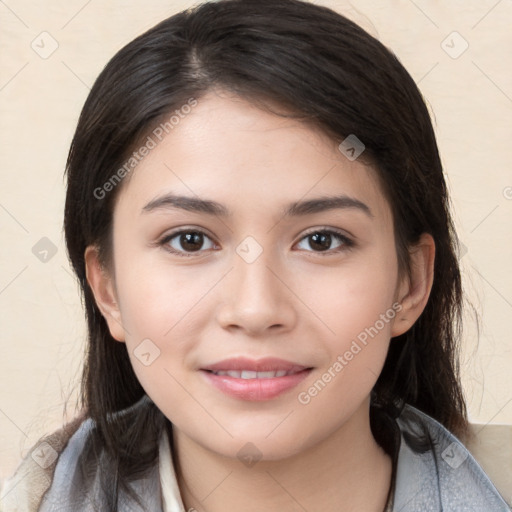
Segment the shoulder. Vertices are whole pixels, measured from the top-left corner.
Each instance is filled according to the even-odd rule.
[[[486,512],[510,512],[510,509],[493,484],[463,443],[436,420],[407,404],[397,420],[401,435],[395,490],[394,510],[408,511],[419,510],[438,510]]]
[[[91,418],[81,415],[61,429],[46,437],[34,446],[23,460],[14,475],[7,481],[2,494],[5,498],[0,500],[0,512],[45,512],[57,510],[64,512],[72,512],[96,510],[104,510],[112,497],[104,477],[114,468],[112,461],[106,453],[95,423]],[[129,482],[130,491],[142,501],[141,506],[129,495],[120,489],[117,496],[118,503],[123,509],[140,512],[144,510],[161,510],[158,465],[154,464],[142,475],[137,475]],[[111,414],[117,418],[122,417],[128,423],[146,409],[150,401],[146,396],[131,406]],[[138,447],[153,442],[149,435],[141,437]],[[116,475],[112,474],[113,480],[116,481]]]
[[[42,438],[33,446],[22,460],[13,475],[6,480],[1,490],[0,512],[33,512],[37,511],[44,495],[51,485],[59,457],[68,445],[70,439],[86,422],[86,414],[82,413],[61,428]]]

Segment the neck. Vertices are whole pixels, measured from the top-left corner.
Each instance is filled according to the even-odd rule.
[[[341,427],[330,436],[307,450],[282,460],[261,460],[251,467],[244,466],[239,460],[225,457],[196,443],[179,430],[173,428],[176,472],[183,502],[186,510],[194,509],[198,512],[228,512],[242,510],[250,512],[265,510],[271,512],[318,510],[325,512],[353,512],[363,510],[370,512],[382,512],[385,508],[391,480],[392,460],[374,439],[370,429],[368,408],[359,410]]]

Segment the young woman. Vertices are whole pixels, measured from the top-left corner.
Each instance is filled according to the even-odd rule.
[[[128,44],[106,65],[85,103],[68,157],[65,232],[69,255],[83,292],[89,330],[82,391],[82,416],[37,444],[10,481],[3,502],[4,510],[55,511],[369,511],[507,511],[508,506],[462,443],[470,435],[458,370],[457,356],[463,295],[448,197],[430,117],[414,81],[389,49],[352,22],[329,9],[297,0],[223,0],[203,4],[169,18]]]

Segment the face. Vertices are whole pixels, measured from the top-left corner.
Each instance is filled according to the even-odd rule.
[[[265,460],[280,459],[309,448],[354,425],[368,424],[368,397],[383,366],[391,337],[407,329],[399,321],[402,306],[397,303],[405,292],[399,275],[390,207],[378,185],[374,170],[357,160],[351,161],[337,148],[340,144],[308,125],[263,111],[240,98],[218,91],[209,93],[147,154],[120,191],[114,211],[113,263],[110,278],[113,307],[101,305],[114,338],[125,343],[135,372],[148,395],[173,424],[177,435],[216,453],[234,457],[250,441]],[[98,301],[99,286],[91,279]]]

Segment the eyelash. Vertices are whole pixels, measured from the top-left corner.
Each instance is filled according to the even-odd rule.
[[[334,250],[320,251],[306,251],[315,253],[321,256],[328,256],[339,253],[345,250],[349,250],[355,246],[355,242],[339,231],[328,228],[318,228],[308,232],[300,239],[299,243],[310,236],[317,234],[326,234],[333,235],[343,244]],[[203,235],[210,239],[211,239],[205,232],[199,229],[182,229],[182,230],[171,233],[163,237],[157,244],[169,252],[178,256],[187,258],[196,256],[196,254],[205,251],[197,251],[190,253],[174,250],[168,245],[170,241],[178,236],[186,233],[190,234],[191,233]]]

